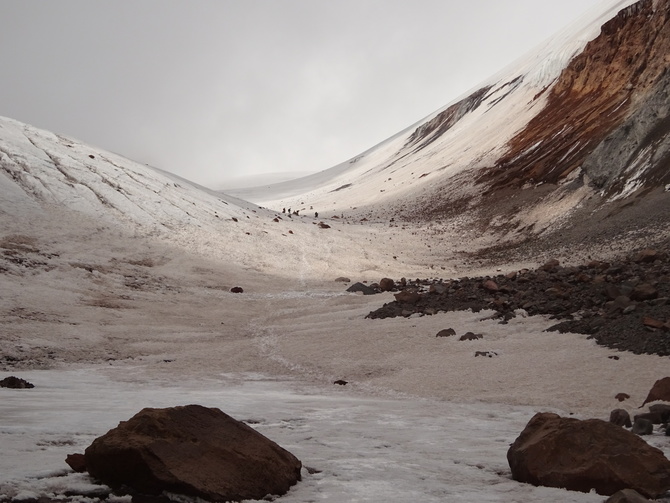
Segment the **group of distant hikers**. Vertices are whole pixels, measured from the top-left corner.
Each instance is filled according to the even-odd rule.
[[[288,212],[286,208],[283,208],[282,211],[283,214],[288,214],[289,218],[291,218],[293,214],[294,215],[299,216],[299,210],[294,210],[292,213],[291,208],[288,208]],[[315,212],[314,217],[317,218],[318,218],[318,212]]]

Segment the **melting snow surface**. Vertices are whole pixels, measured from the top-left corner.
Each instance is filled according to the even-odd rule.
[[[21,374],[37,386],[30,390],[3,390],[0,405],[0,443],[4,449],[0,461],[0,494],[20,499],[61,495],[67,492],[84,493],[93,500],[106,490],[85,475],[73,473],[64,462],[66,455],[83,451],[93,439],[145,407],[162,407],[195,403],[219,408],[250,425],[296,455],[305,466],[319,471],[311,475],[303,468],[303,479],[278,501],[289,503],[321,501],[338,502],[473,502],[602,502],[602,496],[520,484],[511,479],[505,455],[508,447],[535,411],[527,407],[483,404],[463,404],[425,400],[359,396],[344,387],[326,389],[254,375],[221,375],[210,379],[174,384],[162,382],[134,382],[131,369],[99,366],[65,371],[30,371]]]

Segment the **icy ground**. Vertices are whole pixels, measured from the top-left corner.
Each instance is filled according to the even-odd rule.
[[[442,139],[414,156],[394,158],[415,126],[355,159],[295,184],[239,194],[268,207],[264,209],[65,137],[0,117],[0,379],[13,374],[36,384],[29,390],[0,389],[0,501],[71,498],[84,503],[97,502],[107,491],[84,475],[74,474],[64,462],[67,454],[81,452],[97,437],[143,408],[191,404],[213,406],[249,424],[296,455],[306,467],[302,481],[278,502],[602,502],[603,496],[528,486],[511,480],[505,452],[535,412],[550,411],[575,417],[607,419],[611,410],[622,406],[634,414],[656,380],[668,376],[668,358],[620,353],[600,347],[583,335],[545,333],[552,320],[520,316],[502,326],[486,312],[447,313],[408,319],[366,320],[365,315],[393,297],[389,294],[366,297],[343,293],[347,285],[334,280],[339,276],[372,283],[386,277],[452,278],[513,271],[556,257],[566,264],[589,256],[593,251],[574,246],[569,256],[532,257],[533,263],[485,265],[471,254],[495,244],[497,238],[463,222],[412,224],[393,221],[393,203],[400,195],[421,205],[421,192],[444,166],[470,167],[500,153],[507,139],[540,109],[540,101],[529,101],[600,28],[593,24],[557,35],[559,51],[538,52],[488,83],[497,84],[489,102]],[[444,328],[484,334],[481,340],[463,342],[434,335]],[[563,207],[552,205],[536,221],[552,222],[563,217]],[[600,21],[634,0],[606,1]],[[513,77],[527,76],[505,101],[496,100]],[[670,438],[657,434],[646,439],[670,456]],[[496,358],[474,358],[475,351],[495,351]],[[370,209],[389,218],[361,219]],[[301,215],[289,216],[281,211],[289,203]],[[614,397],[622,391],[632,398],[620,404]],[[471,123],[476,134],[455,134]],[[243,286],[244,294],[229,293],[232,286]],[[345,387],[332,384],[335,379],[350,381]]]
[[[303,469],[303,480],[279,501],[288,503],[317,501],[428,502],[529,502],[534,501],[601,502],[601,496],[519,484],[511,480],[505,455],[508,444],[514,440],[535,410],[529,407],[485,404],[467,404],[412,398],[363,396],[344,387],[332,389],[257,375],[214,375],[208,379],[176,383],[135,381],[132,368],[97,366],[72,370],[23,372],[23,376],[36,384],[35,390],[5,390],[0,407],[0,442],[4,453],[0,459],[0,491],[19,500],[72,492],[85,494],[92,499],[106,491],[84,475],[72,473],[63,461],[68,453],[81,452],[93,439],[146,406],[159,407],[196,403],[221,409],[249,424],[298,456],[314,475]]]
[[[82,452],[96,438],[145,407],[163,407],[195,403],[218,408],[253,427],[296,455],[304,463],[303,480],[278,502],[472,502],[601,502],[603,496],[536,487],[512,481],[506,458],[507,449],[536,411],[550,411],[582,418],[607,416],[612,408],[622,406],[634,412],[655,379],[665,375],[667,358],[619,353],[620,360],[608,359],[612,351],[595,345],[583,336],[541,332],[551,322],[541,318],[521,318],[503,326],[487,318],[489,313],[449,313],[413,319],[365,320],[364,313],[387,298],[341,294],[340,286],[315,290],[241,294],[191,290],[182,293],[159,298],[175,312],[161,323],[155,311],[159,306],[142,301],[143,309],[120,329],[130,332],[124,340],[110,335],[111,344],[129,348],[137,356],[129,358],[98,358],[101,363],[56,363],[53,369],[0,371],[0,378],[15,374],[35,384],[34,390],[0,389],[0,501],[69,496],[83,502],[97,501],[108,491],[85,475],[73,473],[64,461],[67,454]],[[85,323],[60,343],[72,350],[71,360],[90,360],[96,353],[93,347],[85,351],[95,324]],[[46,330],[58,329],[55,323],[25,319],[14,327],[34,333],[35,340],[25,336],[21,353],[36,352],[38,343],[47,344]],[[433,334],[449,325],[460,333],[468,328],[485,334],[485,340],[465,342],[437,337]],[[647,439],[670,455],[670,439],[658,433]],[[499,358],[473,358],[474,350],[496,349]],[[630,402],[619,404],[613,394],[623,390],[633,395]],[[331,384],[336,377],[350,380],[346,387]],[[172,324],[193,311],[183,327]],[[126,501],[130,498],[111,497],[111,501]]]

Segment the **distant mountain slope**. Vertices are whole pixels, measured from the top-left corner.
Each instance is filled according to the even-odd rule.
[[[0,188],[3,194],[12,198],[14,204],[0,206],[0,211],[25,214],[26,206],[34,208],[37,203],[62,205],[108,222],[115,221],[135,224],[149,230],[156,227],[170,229],[186,225],[200,225],[204,222],[214,222],[224,218],[243,218],[258,209],[256,205],[213,192],[174,175],[134,162],[110,152],[9,119],[0,117],[0,174]]]
[[[312,278],[333,278],[354,272],[407,269],[409,262],[393,259],[401,253],[389,247],[368,243],[380,229],[351,228],[345,233],[337,223],[323,224],[312,216],[289,215],[269,210],[224,194],[220,194],[158,169],[143,165],[110,152],[0,116],[0,273],[15,269],[13,250],[17,243],[39,243],[39,248],[50,254],[61,254],[60,247],[69,250],[62,260],[69,264],[81,262],[73,252],[81,246],[68,246],[62,242],[81,243],[89,240],[87,247],[102,248],[114,260],[118,260],[113,249],[117,240],[137,249],[175,249],[187,256],[194,254],[227,266],[241,274],[246,270],[276,275],[299,282]],[[421,269],[430,263],[425,246],[417,246],[410,262]],[[417,259],[420,247],[424,249],[423,258]],[[2,248],[5,241],[10,248]]]
[[[633,228],[652,226],[656,229],[670,222],[664,186],[670,182],[670,119],[668,94],[670,75],[670,0],[614,1],[609,8],[566,29],[523,60],[490,79],[473,92],[399,134],[355,158],[322,173],[279,186],[236,192],[270,207],[313,207],[324,213],[357,219],[448,222],[449,228],[458,227],[498,233],[501,240],[516,243],[540,234],[563,231],[579,241],[595,226],[608,229],[601,237],[608,239]]]

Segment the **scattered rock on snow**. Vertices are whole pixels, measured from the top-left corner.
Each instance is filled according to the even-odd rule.
[[[620,402],[624,401],[630,398],[630,395],[626,393],[618,393],[615,395],[615,399],[616,399]]]
[[[91,476],[114,488],[126,487],[141,495],[159,495],[165,492],[190,496],[216,502],[261,499],[269,495],[283,495],[300,480],[301,462],[293,455],[245,424],[232,418],[218,409],[192,405],[161,409],[145,409],[94,441],[85,451],[86,466]]]
[[[422,296],[411,308],[412,312],[421,312],[428,315],[452,311],[493,309],[503,324],[522,312],[531,316],[544,314],[556,319],[558,323],[546,330],[551,331],[579,333],[588,335],[600,344],[619,351],[629,351],[663,356],[670,355],[670,266],[669,253],[664,252],[651,261],[634,261],[635,255],[609,263],[595,260],[580,266],[560,266],[552,262],[534,270],[522,269],[512,274],[447,280],[443,279],[406,280],[402,288],[415,290]],[[404,315],[408,307],[399,301],[393,301],[368,314],[367,318],[384,318]],[[496,284],[498,291],[490,284],[490,291],[482,287],[488,280]],[[632,300],[633,292],[636,298],[647,300]]]
[[[452,328],[447,328],[449,329],[444,329],[439,331],[436,335],[436,337],[447,337],[451,336],[456,335],[456,331]]]
[[[6,388],[19,389],[29,389],[34,388],[33,384],[23,379],[14,376],[10,376],[1,380],[0,381],[0,387]]]
[[[350,286],[346,291],[353,293],[361,293],[364,295],[373,295],[377,292],[371,288],[363,283],[357,282]]]
[[[481,339],[483,338],[483,334],[476,334],[472,332],[467,332],[459,338],[459,341],[464,341]]]

